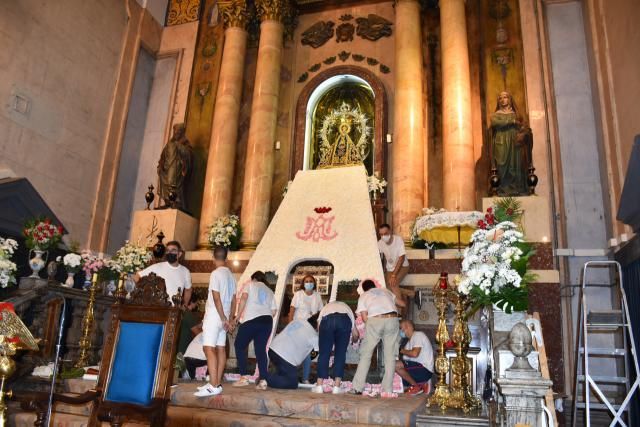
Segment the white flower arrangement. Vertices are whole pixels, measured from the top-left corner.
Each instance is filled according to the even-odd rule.
[[[79,271],[83,264],[83,260],[80,254],[72,253],[68,253],[62,258],[62,262],[67,272],[76,274]],[[58,257],[57,261],[60,262],[60,257]]]
[[[489,208],[484,220],[479,221],[479,228],[473,234],[471,238],[471,246],[464,250],[461,273],[456,279],[458,292],[471,298],[475,309],[483,305],[495,304],[508,313],[514,310],[520,311],[526,310],[528,303],[528,290],[527,286],[535,277],[527,271],[528,260],[534,252],[530,245],[525,242],[523,234],[512,220],[518,218],[513,213],[518,213],[520,207],[511,199],[506,199],[499,203],[494,212],[493,208]]]
[[[242,234],[239,217],[236,215],[226,215],[217,219],[216,219],[209,229],[208,234],[208,240],[212,248],[220,246],[233,250],[239,249],[240,242],[240,238]]]
[[[143,269],[152,261],[152,253],[144,246],[126,241],[124,246],[117,250],[116,254],[107,263],[109,268],[114,271],[120,273],[134,273]]]
[[[370,194],[375,192],[384,193],[385,189],[388,184],[384,178],[378,178],[377,174],[374,174],[367,177],[368,190]]]
[[[18,246],[17,242],[12,239],[0,237],[0,287],[5,288],[12,284],[16,284],[16,279],[14,274],[17,270],[17,267],[15,263],[11,261],[11,258]]]

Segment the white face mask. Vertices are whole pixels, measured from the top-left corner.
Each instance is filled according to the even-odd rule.
[[[314,286],[314,283],[312,282],[307,282],[303,284],[306,291],[310,291],[313,290]]]
[[[381,239],[386,243],[388,243],[390,241],[391,237],[391,235],[385,235],[381,236]]]

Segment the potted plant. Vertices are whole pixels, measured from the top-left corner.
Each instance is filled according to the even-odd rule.
[[[226,215],[216,219],[209,229],[208,234],[208,239],[211,247],[221,246],[233,251],[240,249],[240,241],[242,234],[242,230],[238,215]]]
[[[61,226],[53,224],[49,218],[38,218],[27,222],[23,231],[26,246],[29,250],[29,257],[30,255],[29,265],[33,273],[28,277],[39,278],[39,271],[45,266],[48,255],[48,249],[53,248],[61,241],[64,230]],[[32,253],[35,255],[31,258]]]

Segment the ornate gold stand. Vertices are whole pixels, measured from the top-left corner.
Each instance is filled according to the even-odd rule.
[[[87,306],[81,323],[82,329],[82,336],[79,342],[79,357],[74,367],[81,368],[88,366],[89,362],[89,351],[91,347],[93,323],[94,323],[94,310],[97,287],[97,275],[94,272],[91,285],[89,289],[89,296]]]
[[[446,402],[446,407],[462,409],[464,413],[481,406],[480,400],[473,395],[469,378],[469,373],[471,370],[471,363],[467,357],[468,348],[472,338],[468,327],[468,323],[465,314],[470,304],[467,297],[457,292],[455,287],[449,291],[449,297],[454,306],[455,314],[453,334],[452,338],[456,345],[456,356],[452,361],[452,377],[450,391],[450,399]]]
[[[438,346],[438,354],[435,360],[435,370],[438,375],[438,381],[436,385],[434,393],[427,401],[427,407],[436,406],[440,406],[443,411],[447,408],[450,395],[449,388],[446,382],[446,376],[449,370],[449,362],[446,356],[446,344],[449,340],[449,336],[446,321],[446,313],[448,306],[447,293],[448,295],[448,288],[447,273],[442,273],[438,282],[433,288],[434,302],[438,312],[439,322],[435,339]]]
[[[15,372],[16,366],[15,362],[8,356],[3,354],[0,358],[0,427],[4,427],[7,423],[7,406],[4,398],[11,398],[12,394],[10,390],[5,391],[5,381]]]

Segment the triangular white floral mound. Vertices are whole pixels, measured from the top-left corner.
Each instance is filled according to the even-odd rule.
[[[323,260],[332,263],[334,267],[333,283],[330,300],[336,300],[338,282],[372,278],[384,287],[384,279],[369,196],[366,170],[361,166],[328,169],[301,171],[297,173],[267,230],[239,281],[240,287],[249,282],[251,274],[257,270],[274,272],[278,277],[276,288],[276,300],[280,306],[285,290],[285,285],[289,271],[299,262],[313,260]]]

